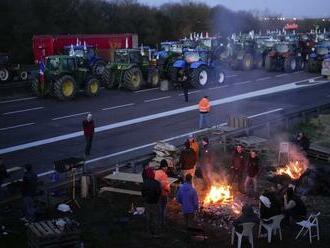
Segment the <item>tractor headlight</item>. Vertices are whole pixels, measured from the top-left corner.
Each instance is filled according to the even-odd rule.
[[[311,50],[314,52],[315,50],[314,46]]]

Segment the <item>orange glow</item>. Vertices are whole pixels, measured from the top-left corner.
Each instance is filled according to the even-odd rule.
[[[204,201],[205,204],[222,203],[227,203],[232,201],[233,199],[233,197],[231,193],[231,187],[227,185],[219,185],[217,186],[213,185],[208,193],[205,198]]]
[[[292,179],[296,180],[300,178],[301,175],[305,172],[307,168],[306,167],[303,163],[299,163],[299,161],[295,161],[295,162],[292,161],[284,167],[278,168],[275,173],[277,175],[287,175]]]

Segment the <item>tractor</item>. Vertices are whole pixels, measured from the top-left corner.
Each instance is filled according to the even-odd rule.
[[[271,51],[267,54],[265,61],[265,67],[266,71],[279,71],[292,72],[305,69],[304,68],[304,64],[305,66],[304,60],[302,56],[301,50],[297,45],[295,42],[280,42],[276,44],[275,45]]]
[[[32,89],[34,93],[38,96],[42,97],[48,95],[53,96],[60,100],[68,100],[74,98],[80,90],[83,90],[87,96],[95,96],[98,94],[100,87],[100,82],[94,75],[91,71],[90,68],[85,66],[83,58],[75,56],[61,55],[53,55],[45,58],[45,67],[44,74],[38,79],[33,80],[32,85]]]
[[[146,85],[151,87],[155,87],[159,86],[160,81],[160,77],[159,70],[157,67],[157,61],[145,55],[143,51],[138,49],[120,49],[115,51],[114,60],[115,61],[107,65],[104,71],[102,76],[104,85],[107,89],[115,88],[116,87],[121,88],[125,88],[129,90],[134,91],[138,90]]]
[[[106,63],[102,58],[97,55],[96,47],[84,44],[85,45],[76,45],[66,46],[64,47],[64,51],[65,55],[67,55],[81,57],[84,59],[85,66],[88,66],[95,75],[100,78],[102,74],[105,67]]]
[[[194,88],[204,88],[210,85],[213,78],[216,84],[223,84],[225,81],[225,73],[216,62],[213,58],[212,52],[208,50],[203,50],[191,49],[184,52],[181,58],[174,62],[174,63],[170,70],[171,80],[174,85],[181,81],[187,81],[182,78],[186,78]]]
[[[28,79],[28,72],[19,64],[13,64],[10,62],[9,55],[5,53],[0,53],[0,82],[6,82],[15,79],[19,80],[24,81]]]
[[[325,40],[318,43],[313,49],[312,47],[312,52],[308,55],[307,56],[307,64],[306,69],[310,72],[314,73],[318,73],[321,71],[322,65],[323,60],[326,59],[330,58],[330,42],[329,40]]]

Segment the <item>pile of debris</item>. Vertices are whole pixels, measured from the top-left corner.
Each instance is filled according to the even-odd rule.
[[[173,145],[163,142],[157,142],[155,146],[154,147],[153,151],[155,154],[156,155],[152,160],[150,164],[151,167],[158,168],[160,165],[160,161],[164,159],[167,161],[169,168],[174,168],[177,163],[178,165],[179,159],[180,151]]]

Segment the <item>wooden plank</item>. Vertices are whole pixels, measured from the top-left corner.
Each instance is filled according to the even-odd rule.
[[[48,225],[55,233],[60,234],[62,233],[52,221],[46,221],[46,222]]]
[[[106,192],[110,192],[126,194],[133,195],[142,196],[142,193],[140,191],[136,191],[124,189],[119,188],[107,187],[103,187],[100,189],[100,193]]]
[[[34,224],[31,224],[27,227],[30,229],[31,233],[35,234],[37,236],[41,237],[43,234],[36,228],[35,228]]]
[[[47,225],[48,224],[43,221],[42,221],[38,223],[45,229],[43,230],[46,230],[48,234],[49,235],[55,235],[56,233]]]
[[[33,223],[34,227],[38,229],[42,235],[47,235],[48,234],[46,230],[44,230],[44,228],[38,223]]]
[[[119,181],[130,182],[139,183],[143,183],[142,174],[135,173],[131,173],[119,172],[118,173],[110,174],[104,177],[104,179],[109,180]],[[170,184],[171,184],[177,181],[179,179],[175,178],[171,178],[170,176],[169,180]]]

